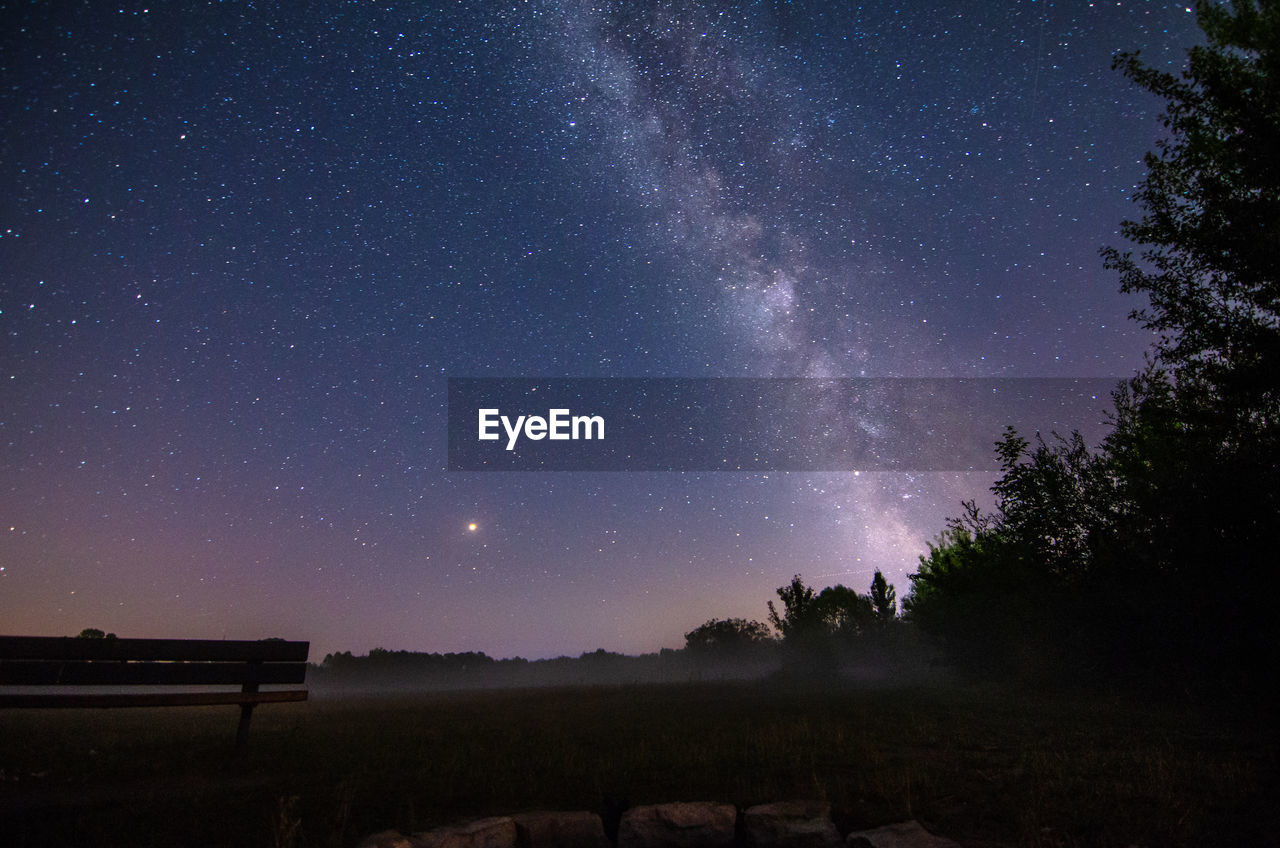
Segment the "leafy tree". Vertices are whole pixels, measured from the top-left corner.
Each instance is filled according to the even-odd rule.
[[[696,653],[732,656],[741,656],[771,641],[768,627],[761,622],[739,618],[712,619],[685,635],[687,649]]]
[[[1030,644],[1030,629],[1034,626],[1036,610],[1029,610],[1036,580],[1030,562],[998,528],[997,518],[981,514],[974,502],[965,502],[966,515],[952,520],[920,560],[918,570],[910,576],[912,587],[903,603],[905,616],[942,648],[946,655],[963,669],[985,673],[1006,673],[1016,669],[1018,652],[1025,656]]]
[[[817,592],[804,584],[799,574],[789,584],[777,590],[784,611],[780,614],[772,602],[768,604],[771,622],[786,641],[811,643],[833,637],[846,643],[866,635],[882,623],[896,617],[896,591],[877,569],[870,586],[870,594],[862,594],[839,583]]]
[[[772,601],[768,602],[769,618],[771,623],[782,636],[783,677],[806,682],[824,681],[834,675],[838,664],[835,646],[831,637],[833,616],[838,615],[835,610],[837,602],[830,589],[824,591],[825,599],[804,583],[797,573],[788,585],[777,588],[777,594],[784,610],[780,613]]]
[[[1255,590],[1275,566],[1271,538],[1280,518],[1280,284],[1275,256],[1280,243],[1280,68],[1280,4],[1272,0],[1237,0],[1231,3],[1200,2],[1196,12],[1207,42],[1190,50],[1188,69],[1178,76],[1145,66],[1136,54],[1120,54],[1115,63],[1130,79],[1165,100],[1166,136],[1146,158],[1148,172],[1135,197],[1144,212],[1140,220],[1123,222],[1122,235],[1141,248],[1140,255],[1104,249],[1104,264],[1120,273],[1122,290],[1147,296],[1149,305],[1132,316],[1158,336],[1149,367],[1115,391],[1114,430],[1097,451],[1088,449],[1079,435],[1033,445],[1010,429],[997,446],[1003,473],[994,486],[996,510],[984,517],[969,503],[967,518],[952,522],[922,560],[904,605],[907,615],[966,662],[1005,670],[1037,666],[1145,674],[1263,679],[1276,662],[1277,628],[1267,593]]]
[[[100,629],[94,628],[85,628],[77,636],[77,638],[90,639],[117,639],[116,634],[112,633],[107,633]]]
[[[1115,570],[1122,589],[1145,599],[1130,610],[1136,624],[1129,637],[1149,655],[1175,654],[1201,670],[1274,666],[1277,660],[1275,618],[1257,585],[1275,568],[1271,537],[1280,519],[1280,309],[1280,156],[1280,5],[1272,0],[1238,0],[1229,4],[1200,2],[1195,9],[1206,43],[1190,49],[1187,69],[1178,76],[1144,66],[1137,54],[1121,54],[1115,63],[1132,81],[1165,100],[1164,124],[1169,133],[1146,158],[1148,172],[1135,197],[1144,215],[1121,226],[1124,237],[1143,248],[1140,257],[1105,249],[1105,264],[1120,272],[1122,290],[1147,295],[1150,305],[1133,316],[1158,335],[1154,365],[1132,382],[1117,403],[1117,427],[1105,447],[1127,509],[1119,517],[1113,548],[1130,566]],[[1231,609],[1232,616],[1205,616],[1207,609]],[[1218,564],[1209,580],[1204,567]]]
[[[824,628],[822,611],[817,603],[814,590],[804,584],[800,575],[796,574],[788,585],[778,588],[776,592],[783,606],[783,610],[780,614],[772,601],[768,601],[769,621],[785,640],[803,639],[822,632]]]
[[[1147,294],[1151,305],[1133,316],[1158,335],[1157,358],[1184,379],[1201,383],[1228,406],[1260,411],[1275,419],[1280,358],[1280,278],[1275,258],[1280,236],[1280,98],[1280,5],[1272,0],[1235,0],[1229,5],[1201,0],[1195,10],[1207,43],[1190,49],[1188,68],[1178,76],[1143,65],[1137,53],[1121,53],[1114,62],[1132,81],[1166,101],[1163,123],[1169,133],[1145,159],[1148,172],[1133,199],[1143,207],[1143,218],[1121,224],[1124,238],[1144,248],[1139,259],[1110,247],[1103,252],[1106,265],[1120,272],[1122,291]]]
[[[870,589],[870,599],[878,620],[882,623],[896,618],[897,612],[896,589],[886,581],[881,571],[877,569],[874,574]]]
[[[1143,248],[1138,258],[1110,247],[1103,252],[1106,265],[1120,272],[1122,290],[1146,295],[1150,305],[1132,316],[1158,334],[1154,366],[1129,385],[1128,408],[1118,410],[1117,429],[1109,449],[1123,454],[1125,478],[1142,513],[1159,516],[1164,549],[1185,563],[1207,557],[1263,567],[1280,509],[1280,488],[1273,483],[1280,472],[1280,268],[1275,259],[1280,243],[1280,83],[1280,5],[1272,0],[1238,0],[1229,4],[1200,2],[1195,10],[1207,43],[1190,49],[1187,69],[1177,76],[1144,65],[1136,53],[1119,55],[1115,63],[1132,81],[1165,100],[1164,124],[1169,133],[1146,158],[1147,174],[1134,198],[1143,208],[1142,218],[1122,224],[1122,235]]]
[[[815,598],[815,604],[823,628],[824,634],[848,645],[867,634],[875,623],[875,611],[870,598],[840,584],[822,590]]]

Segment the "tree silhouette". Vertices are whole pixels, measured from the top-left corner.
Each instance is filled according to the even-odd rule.
[[[686,648],[696,653],[712,654],[730,656],[741,656],[770,641],[769,629],[761,622],[739,618],[713,619],[685,634]]]
[[[1140,220],[1122,223],[1123,237],[1144,248],[1139,259],[1110,247],[1102,251],[1107,267],[1120,271],[1122,291],[1147,294],[1151,305],[1132,316],[1158,334],[1157,359],[1187,379],[1210,385],[1222,400],[1275,410],[1280,350],[1280,274],[1275,259],[1280,240],[1280,143],[1280,8],[1274,3],[1237,0],[1230,5],[1201,1],[1195,11],[1208,43],[1189,49],[1189,67],[1178,76],[1143,65],[1137,53],[1121,53],[1114,62],[1132,81],[1166,101],[1163,123],[1169,132],[1145,158],[1147,173],[1134,197],[1145,212]]]
[[[896,589],[886,581],[881,571],[877,569],[874,574],[870,588],[870,599],[876,615],[879,621],[884,622],[896,618],[897,614]]]
[[[1124,236],[1142,248],[1140,256],[1104,249],[1104,264],[1120,272],[1122,290],[1148,296],[1149,305],[1132,316],[1159,336],[1149,366],[1115,391],[1114,432],[1094,451],[1078,436],[1033,444],[1010,429],[996,447],[1003,474],[993,487],[996,509],[983,517],[971,503],[966,518],[953,522],[921,561],[904,607],[909,617],[970,665],[1002,670],[1052,669],[1209,682],[1263,680],[1276,665],[1279,632],[1268,594],[1257,590],[1275,568],[1271,537],[1280,519],[1280,269],[1275,260],[1280,243],[1280,60],[1280,3],[1239,0],[1230,5],[1200,2],[1196,11],[1207,42],[1190,50],[1188,70],[1177,76],[1145,66],[1135,54],[1121,54],[1114,63],[1132,80],[1166,101],[1164,121],[1168,134],[1146,158],[1148,172],[1135,197],[1144,215],[1121,226]]]
[[[800,575],[796,573],[788,585],[778,588],[776,592],[783,606],[783,610],[780,614],[772,601],[767,602],[770,622],[785,640],[803,639],[824,629],[821,610],[817,604],[814,590],[804,584]]]
[[[1115,63],[1130,79],[1167,102],[1163,118],[1168,134],[1146,158],[1148,173],[1135,196],[1144,215],[1121,226],[1124,237],[1143,248],[1139,259],[1111,248],[1103,251],[1106,264],[1120,272],[1122,290],[1146,295],[1151,303],[1133,316],[1159,335],[1151,368],[1131,381],[1117,401],[1117,426],[1105,447],[1121,505],[1111,546],[1129,567],[1114,569],[1117,590],[1145,598],[1127,610],[1135,625],[1129,639],[1149,655],[1176,654],[1211,675],[1277,664],[1275,618],[1258,586],[1274,569],[1271,536],[1280,522],[1280,292],[1280,155],[1280,4],[1239,0],[1230,4],[1200,2],[1195,9],[1207,43],[1190,49],[1187,69],[1178,76],[1145,66],[1136,54],[1121,54]],[[1232,616],[1203,616],[1203,609],[1233,609]],[[1214,580],[1205,580],[1205,564],[1216,564]]]

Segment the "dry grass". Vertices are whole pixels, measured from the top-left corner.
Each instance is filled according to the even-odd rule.
[[[230,752],[236,711],[216,708],[121,711],[9,711],[0,717],[0,826],[10,844],[347,846],[364,834],[392,827],[414,830],[465,817],[541,808],[616,811],[626,803],[711,799],[744,805],[793,797],[825,797],[843,829],[915,818],[967,845],[1268,845],[1279,835],[1274,734],[1263,723],[1187,708],[1158,708],[1098,697],[1052,697],[967,688],[828,692],[780,692],[764,686],[709,685],[428,695],[324,700],[259,709],[247,755]]]

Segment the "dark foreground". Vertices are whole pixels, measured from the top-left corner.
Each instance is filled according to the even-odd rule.
[[[6,845],[350,846],[365,834],[392,828],[414,831],[462,818],[539,809],[590,809],[615,819],[624,805],[679,800],[713,800],[745,805],[796,798],[827,799],[842,831],[913,818],[966,845],[1280,845],[1275,731],[1255,711],[1141,704],[1134,699],[1030,694],[965,688],[791,693],[758,684],[528,691],[331,699],[259,709],[247,753],[231,750],[236,711],[228,708],[92,711],[7,711],[0,714],[0,831]]]

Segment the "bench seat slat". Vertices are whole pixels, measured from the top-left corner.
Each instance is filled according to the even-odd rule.
[[[286,690],[250,693],[240,692],[81,694],[0,694],[0,708],[98,708],[220,705],[274,703],[303,701],[307,700],[308,690]]]
[[[293,684],[305,682],[305,663],[227,663],[63,661],[18,661],[0,664],[0,684],[33,686],[64,685],[222,685],[251,683],[268,684]]]
[[[0,660],[64,660],[222,661],[306,662],[310,644],[304,641],[262,640],[207,640],[119,638],[115,639],[90,639],[71,637],[0,636]]]

